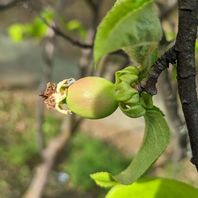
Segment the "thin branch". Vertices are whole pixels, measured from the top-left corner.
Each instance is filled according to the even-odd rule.
[[[147,79],[146,79],[143,81],[141,83],[138,88],[140,92],[143,91],[145,91],[150,94],[153,95],[157,94],[157,90],[156,85],[159,77],[162,72],[163,71],[169,67],[169,63],[174,64],[176,63],[176,52],[174,48],[175,47],[172,47],[161,56],[155,63],[152,67],[152,68],[149,72]]]
[[[86,0],[87,6],[88,4],[93,12],[94,12],[98,10],[97,5],[98,7],[98,2],[96,2],[93,0]]]
[[[198,171],[198,103],[196,89],[196,83],[195,78],[196,74],[195,67],[195,45],[197,30],[197,25],[196,16],[198,12],[198,0],[190,0],[192,1],[184,0],[179,0],[179,24],[177,37],[176,42],[177,62],[178,63],[177,68],[177,72],[178,86],[179,94],[186,122],[190,139],[191,146],[192,152],[192,162],[196,167]]]
[[[198,170],[198,102],[197,98],[195,77],[196,73],[195,68],[195,44],[197,33],[197,19],[196,19],[198,11],[198,1],[196,0],[189,1],[185,0],[179,0],[179,25],[176,43],[174,47],[170,48],[166,53],[159,58],[153,66],[147,77],[138,87],[140,91],[145,91],[152,95],[157,94],[156,84],[160,74],[165,69],[170,65],[168,63],[175,64],[177,59],[178,66],[177,69],[178,80],[179,94],[187,126],[189,134],[192,151],[193,156],[191,160]]]
[[[54,25],[49,23],[44,17],[40,16],[41,19],[47,26],[53,30],[56,35],[61,37],[73,45],[80,48],[85,49],[93,49],[93,43],[89,44],[84,43],[78,40],[76,40],[72,38],[68,35],[62,32],[62,30],[60,30],[60,28]],[[127,58],[128,58],[128,55],[122,50],[116,50],[118,51],[111,52],[110,55],[116,55],[123,56]]]
[[[2,2],[0,5],[0,11],[4,11],[8,9],[12,8],[18,5],[19,5],[19,3],[26,1],[24,0],[11,0],[13,1],[9,1],[9,2],[5,4],[6,3],[3,4]]]
[[[64,32],[60,30],[59,27],[55,26],[54,24],[50,24],[44,17],[40,16],[40,18],[47,26],[53,30],[56,35],[61,37],[65,39],[67,41],[73,45],[78,47],[80,48],[89,49],[93,48],[93,45],[91,44],[87,44],[80,42],[82,41],[76,40],[72,38],[68,35],[64,33],[62,33]]]

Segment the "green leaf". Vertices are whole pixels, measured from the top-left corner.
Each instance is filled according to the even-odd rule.
[[[154,179],[152,179],[140,180],[140,181],[128,186],[122,185],[117,185],[110,190],[106,196],[106,198],[139,198],[137,197],[146,198],[188,198],[186,197],[193,198],[197,198],[198,193],[198,189],[191,186],[187,184],[174,180],[158,178]]]
[[[111,174],[107,172],[96,172],[98,173],[91,174],[90,177],[94,180],[97,185],[104,188],[108,188],[117,185],[115,184],[119,184],[115,181],[113,181],[112,177],[111,179]]]
[[[145,119],[145,131],[144,140],[140,149],[136,155],[133,159],[130,165],[122,172],[118,175],[113,177],[115,180],[122,184],[130,184],[134,182],[142,176],[148,169],[159,157],[164,151],[169,143],[169,139],[170,135],[169,128],[161,112],[158,108],[154,107],[153,109],[148,109],[144,117]]]
[[[121,184],[123,184],[127,185],[131,184],[140,178],[150,167],[160,156],[163,153],[167,146],[169,142],[170,135],[169,128],[167,124],[163,114],[158,108],[154,106],[152,109],[147,109],[145,115],[144,114],[145,122],[145,130],[144,139],[142,144],[138,152],[135,156],[130,164],[125,170],[118,174],[119,175],[109,177],[109,179],[113,179],[110,181],[115,181]]]
[[[130,52],[130,55],[134,58],[132,59],[140,63],[145,62],[145,60],[141,60],[146,58],[148,53],[150,54],[156,48],[159,41],[161,37],[161,28],[159,20],[157,16],[155,7],[154,6],[153,0],[118,0],[102,21],[99,26],[97,32],[94,47],[94,59],[96,63],[101,57],[110,52],[123,48]]]
[[[12,25],[11,25],[8,30],[9,37],[10,37],[12,41],[17,42],[22,41],[24,36],[23,37],[24,31],[24,26],[21,24],[17,23]]]

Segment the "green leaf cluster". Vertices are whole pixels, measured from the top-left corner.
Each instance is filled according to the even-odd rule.
[[[136,87],[140,83],[141,77],[141,70],[137,67],[133,66],[129,66],[121,70],[116,72],[115,76],[116,76],[115,88],[116,98],[119,103],[119,106],[123,113],[132,118],[135,118],[140,117],[145,115],[147,109],[152,109],[153,107],[152,97],[148,94],[144,92],[140,94]]]
[[[30,181],[32,174],[33,167],[35,167],[39,162],[40,158],[38,154],[36,142],[35,123],[35,111],[33,103],[34,98],[32,93],[27,92],[23,92],[23,96],[19,91],[8,91],[2,90],[0,93],[0,131],[1,133],[0,140],[0,191],[1,197],[13,197],[17,198],[21,197],[28,185]],[[60,131],[60,118],[55,118],[51,115],[47,115],[44,124],[44,129],[46,136],[46,141],[50,137],[56,133]]]

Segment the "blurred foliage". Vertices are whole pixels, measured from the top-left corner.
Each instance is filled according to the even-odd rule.
[[[55,12],[51,9],[47,8],[48,9],[44,9],[41,13],[40,16],[41,17],[37,16],[31,22],[27,23],[15,23],[9,26],[8,30],[8,34],[10,38],[13,42],[19,42],[24,40],[25,39],[39,39],[37,40],[43,39],[46,35],[48,30],[48,26],[45,24],[43,20],[45,20],[50,24],[54,20],[55,16]],[[77,34],[82,39],[84,39],[86,34],[86,29],[79,20],[75,19],[64,22],[66,21],[65,20],[61,20],[63,23],[64,28],[68,31]]]
[[[166,31],[165,33],[167,41],[174,41],[176,38],[176,33],[174,32],[168,32]]]
[[[61,119],[57,117],[55,117],[52,113],[48,115],[45,118],[43,125],[43,130],[46,136],[47,141],[56,136],[60,131],[61,123]]]
[[[0,94],[0,130],[1,134],[0,139],[0,193],[2,198],[20,198],[30,181],[33,173],[33,169],[40,159],[36,149],[35,120],[35,110],[34,105],[35,98],[31,97],[33,96],[32,92],[15,93],[7,91],[2,91]],[[61,166],[61,171],[69,172],[74,189],[81,189],[85,191],[92,191],[96,187],[89,177],[89,174],[97,171],[98,170],[107,170],[111,172],[116,173],[126,167],[129,162],[126,158],[110,145],[107,144],[83,134],[79,133],[73,139],[69,151],[69,155]],[[61,122],[61,118],[57,117],[53,113],[47,114],[43,126],[47,141],[56,135],[60,130]],[[65,184],[61,186],[59,182],[55,181],[60,187],[54,192],[58,193],[67,191]]]
[[[0,94],[0,134],[1,132],[0,141],[0,190],[1,198],[20,198],[23,191],[24,191],[31,179],[33,167],[38,163],[40,159],[37,150],[35,130],[35,114],[34,103],[32,102],[35,98],[32,97],[32,93],[15,93],[11,92],[1,91]],[[51,116],[47,115],[44,124],[44,129],[46,136],[47,140],[56,134],[60,129],[60,118],[55,118],[52,113]],[[25,98],[23,94],[25,94]]]
[[[106,170],[115,174],[117,173],[127,166],[130,161],[124,157],[121,153],[110,145],[105,143],[100,140],[95,139],[89,136],[84,134],[78,133],[73,139],[70,148],[69,156],[67,158],[67,163],[63,165],[63,169],[70,174],[72,183],[74,187],[79,188],[86,190],[91,190],[95,185],[89,176],[92,172],[93,173],[97,171],[102,171]]]
[[[65,23],[65,27],[66,29],[67,30],[71,32],[79,34],[80,38],[83,39],[85,38],[86,33],[86,29],[79,20],[75,19],[74,19],[72,20],[71,20]]]
[[[47,26],[42,20],[39,16],[35,17],[33,21],[29,23],[23,23],[25,24],[19,23],[17,23],[10,26],[8,30],[8,34],[12,41],[17,42],[21,41],[28,38],[32,38],[41,39],[46,35],[48,27]],[[50,23],[53,20],[54,16],[54,11],[50,9],[46,9],[42,11],[40,15],[46,20]]]

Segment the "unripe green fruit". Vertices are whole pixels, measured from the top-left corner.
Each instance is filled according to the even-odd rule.
[[[82,117],[92,119],[96,119],[103,118],[111,114],[117,109],[118,105],[118,103],[115,98],[114,87],[113,83],[103,78],[97,77],[85,77],[80,79],[75,82],[68,88],[66,102],[67,100],[67,106],[70,111],[73,112]]]

